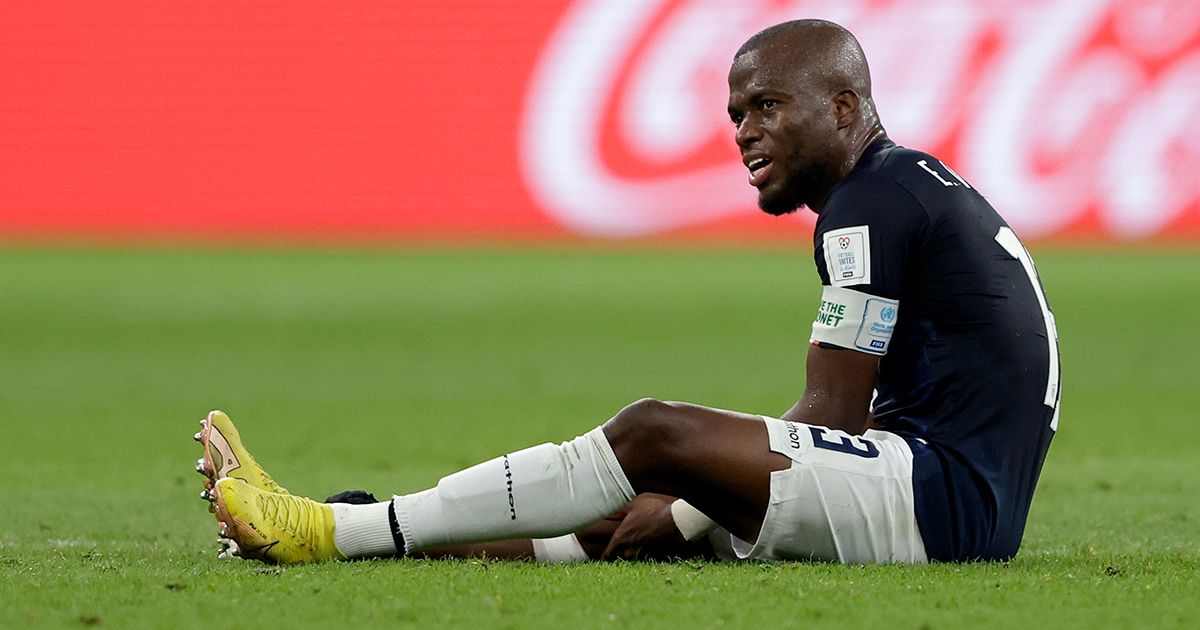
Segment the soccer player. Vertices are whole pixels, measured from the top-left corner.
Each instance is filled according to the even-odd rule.
[[[252,475],[225,477],[226,461],[202,460],[221,528],[241,556],[285,563],[416,554],[449,546],[528,538],[573,548],[545,555],[581,556],[571,535],[624,510],[608,533],[608,555],[624,556],[708,537],[739,558],[879,563],[1006,559],[1017,554],[1039,472],[1058,422],[1059,372],[1056,328],[1031,259],[1015,234],[970,183],[934,157],[890,142],[875,110],[867,61],[855,37],[835,23],[804,19],[777,25],[755,35],[737,51],[729,75],[728,113],[761,210],[778,216],[806,206],[817,214],[814,259],[824,291],[812,330],[803,397],[779,419],[645,398],[626,407],[602,425],[569,441],[509,453],[441,479],[430,489],[374,504],[321,503],[283,493]]]

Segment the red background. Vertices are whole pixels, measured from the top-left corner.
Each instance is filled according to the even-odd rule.
[[[526,92],[547,39],[571,8],[569,2],[464,0],[446,3],[270,1],[238,2],[123,0],[84,2],[5,0],[0,11],[0,236],[11,238],[236,238],[529,239],[577,237],[536,202],[520,166],[519,136]],[[753,192],[748,187],[744,213],[670,232],[674,235],[806,238],[804,221],[767,219],[753,211]],[[1200,241],[1200,202],[1148,237],[1158,240]],[[1092,210],[1050,237],[1116,240]],[[602,146],[616,173],[644,167],[622,153],[621,142],[606,141]],[[1198,187],[1199,173],[1185,170],[1175,185]],[[923,145],[953,164],[954,148]],[[986,59],[990,44],[986,37],[970,54]],[[1069,153],[1039,156],[1052,161],[1075,159]],[[1197,54],[1200,44],[1195,38],[1184,53]]]

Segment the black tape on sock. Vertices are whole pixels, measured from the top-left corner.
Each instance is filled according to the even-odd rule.
[[[394,500],[388,500],[388,516],[392,537],[397,550],[397,556],[402,558],[406,553],[406,546],[405,539],[398,522],[395,511],[395,504]]]
[[[326,499],[324,503],[341,503],[361,505],[378,503],[379,502],[373,494],[362,490],[347,490],[331,496]]]

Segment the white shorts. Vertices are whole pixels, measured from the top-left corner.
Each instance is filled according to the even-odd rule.
[[[894,563],[927,563],[927,555],[915,518],[912,479],[913,454],[903,438],[885,431],[868,430],[860,437],[829,428],[764,417],[772,450],[793,459],[790,468],[771,473],[769,505],[757,541],[752,545],[724,533],[737,559],[786,560],[812,560],[859,564]],[[724,540],[714,540],[719,554]]]

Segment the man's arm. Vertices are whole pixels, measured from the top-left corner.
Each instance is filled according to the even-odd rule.
[[[877,355],[814,343],[809,346],[806,371],[806,386],[802,398],[780,418],[785,420],[802,422],[841,430],[854,435],[861,435],[868,426],[870,415],[869,408],[876,382],[879,360]]]

